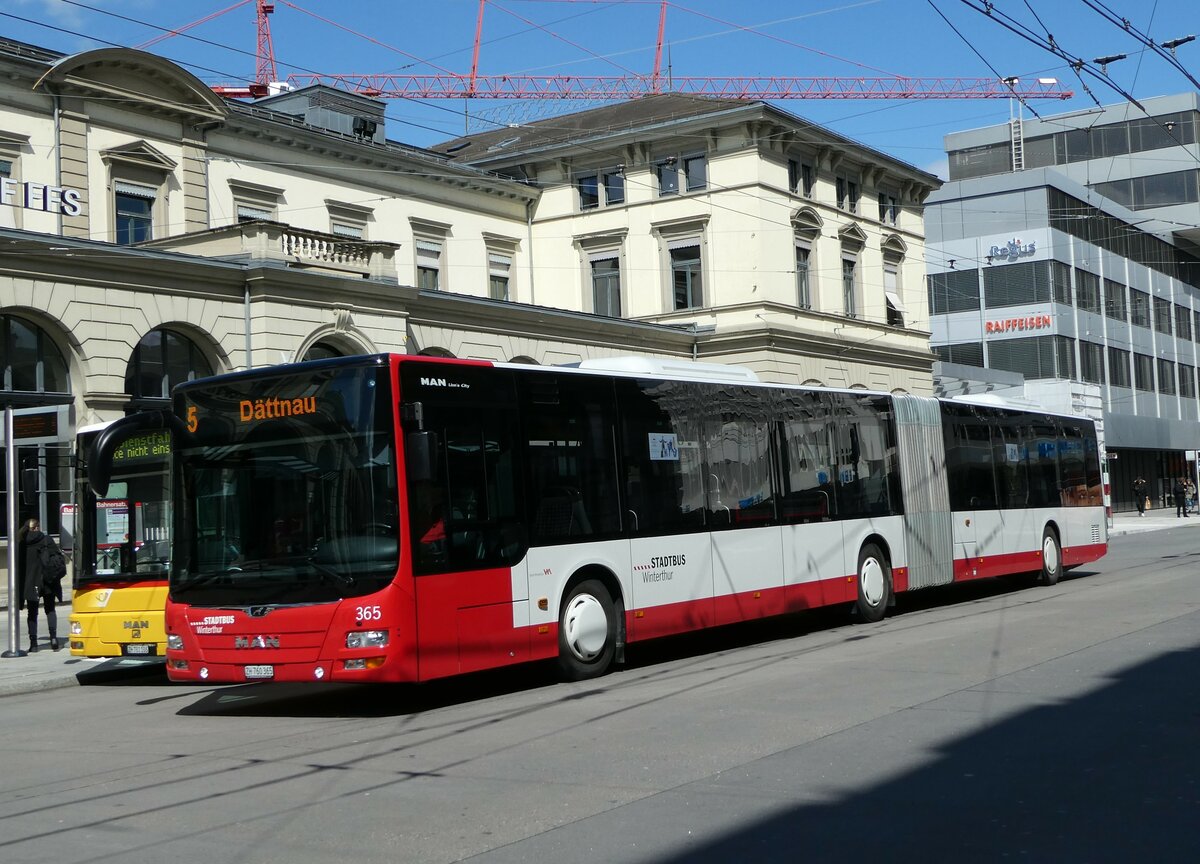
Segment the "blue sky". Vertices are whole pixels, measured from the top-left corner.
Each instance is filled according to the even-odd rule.
[[[675,75],[904,76],[1057,78],[1076,93],[1070,101],[1031,101],[1029,109],[1045,115],[1124,101],[1122,94],[1085,72],[1082,83],[1065,61],[1002,27],[1001,14],[1043,38],[1048,31],[1068,55],[1089,61],[1105,55],[1128,54],[1107,68],[1116,85],[1136,98],[1184,92],[1192,87],[1186,77],[1096,10],[1108,10],[1159,42],[1200,32],[1200,5],[1194,0],[996,0],[992,19],[974,10],[983,0],[685,0],[668,5],[666,31],[671,70]],[[280,78],[294,72],[335,74],[469,72],[479,0],[277,0],[271,26]],[[485,10],[480,73],[609,75],[648,72],[652,69],[660,5],[658,0],[556,2],[552,0],[489,0]],[[807,100],[780,101],[780,107],[944,177],[943,134],[1008,120],[1010,100]],[[171,27],[180,27],[231,6],[236,0],[7,0],[0,9],[0,25],[7,37],[68,53],[113,44],[136,47]],[[252,2],[148,49],[183,65],[207,83],[238,83],[253,78],[256,34]],[[422,147],[463,133],[463,100],[440,103],[388,100],[388,137]],[[474,128],[540,118],[554,103],[474,102]],[[1177,57],[1193,76],[1200,78],[1200,42],[1180,46]]]

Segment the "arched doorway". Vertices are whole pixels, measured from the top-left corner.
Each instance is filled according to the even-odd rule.
[[[16,315],[0,314],[0,369],[2,376],[0,391],[0,407],[25,408],[54,407],[71,404],[69,367],[62,352],[50,333],[31,320]],[[17,447],[17,458],[21,476],[31,478],[26,487],[35,491],[31,503],[22,495],[17,506],[18,523],[30,517],[38,517],[47,533],[59,533],[59,505],[70,500],[71,472],[69,462],[69,446],[51,444]],[[8,509],[5,505],[0,513],[0,534],[9,537]],[[7,500],[7,472],[0,471],[0,494]],[[7,457],[0,440],[0,456]]]

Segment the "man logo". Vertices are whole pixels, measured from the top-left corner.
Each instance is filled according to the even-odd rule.
[[[273,648],[278,649],[280,645],[279,637],[275,636],[260,636],[253,637],[239,636],[235,637],[234,644],[235,649]]]
[[[420,384],[423,386],[430,386],[445,387],[447,386],[447,382],[445,378],[420,377]]]

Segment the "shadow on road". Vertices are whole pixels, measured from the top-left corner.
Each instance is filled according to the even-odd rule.
[[[162,659],[150,660],[123,658],[112,658],[81,669],[75,676],[81,686],[155,686],[169,684],[166,674],[165,663]]]
[[[1131,861],[1188,862],[1197,860],[1196,816],[1200,809],[1200,676],[1200,649],[1172,652],[1124,671],[1099,690],[1062,704],[1034,708],[940,747],[924,767],[855,794],[829,802],[794,807],[677,855],[655,858],[665,864],[751,860],[757,862],[927,862],[936,861],[1127,862]],[[753,769],[771,778],[745,777],[747,787],[769,786],[778,769],[767,760]],[[806,778],[780,776],[778,789],[802,785]]]

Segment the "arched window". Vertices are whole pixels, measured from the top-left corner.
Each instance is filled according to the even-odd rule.
[[[328,342],[322,341],[318,341],[307,349],[301,359],[303,361],[337,358],[345,356],[345,352]]]
[[[126,371],[125,388],[131,399],[127,409],[131,414],[138,409],[164,407],[175,384],[214,374],[212,366],[198,345],[187,337],[173,330],[159,328],[148,333],[135,348]]]
[[[68,404],[72,401],[68,368],[61,351],[47,332],[31,321],[12,315],[0,315],[0,408],[36,408]],[[17,503],[18,524],[30,517],[38,517],[45,531],[59,533],[59,506],[70,499],[69,447],[60,443],[16,447],[21,490],[34,490],[32,503],[22,494]],[[0,536],[9,536],[6,471],[0,472]],[[0,440],[0,459],[7,456]],[[26,484],[32,475],[32,487]]]
[[[424,356],[444,358],[455,358],[454,354],[446,349],[438,347],[429,347],[418,351],[419,356]]]
[[[508,362],[517,364],[534,365],[540,365],[536,360],[526,355],[516,355]]]
[[[70,385],[67,365],[56,344],[42,328],[24,319],[10,315],[0,315],[0,364],[3,370],[3,386],[0,395],[0,406],[26,407],[71,402]]]

